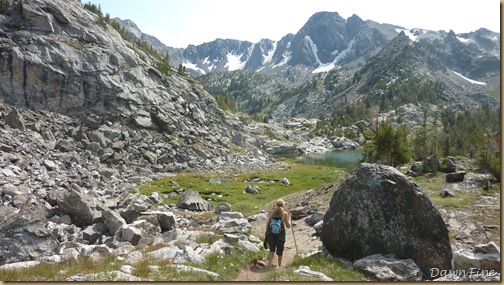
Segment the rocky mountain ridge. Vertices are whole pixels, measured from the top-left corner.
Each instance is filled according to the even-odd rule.
[[[401,32],[405,33],[412,41],[419,42],[441,41],[448,36],[467,48],[480,53],[486,53],[500,58],[499,34],[483,28],[467,33],[456,33],[452,31],[433,31],[419,28],[407,29],[403,27],[391,24],[382,24],[369,20],[365,21],[355,14],[345,20],[336,12],[319,12],[310,17],[302,28],[295,34],[287,34],[278,41],[263,39],[256,43],[220,38],[214,41],[196,45],[190,45],[184,49],[165,48],[158,45],[157,41],[146,40],[161,52],[170,52],[174,58],[174,65],[181,63],[195,75],[206,74],[210,72],[232,71],[240,69],[257,71],[266,74],[280,74],[297,65],[305,67],[312,73],[332,70],[338,67],[361,66]],[[131,23],[123,25],[134,33],[138,33],[138,27]],[[137,38],[146,39],[145,33]]]
[[[114,140],[118,137],[126,138],[119,132],[136,132],[141,130],[163,141],[168,149],[157,148],[149,159],[152,166],[166,172],[185,169],[206,169],[223,165],[232,166],[231,160],[242,155],[231,152],[230,146],[250,136],[236,116],[222,111],[217,105],[216,100],[191,78],[174,73],[167,77],[154,67],[157,60],[133,44],[124,40],[111,26],[103,23],[97,15],[84,9],[80,1],[10,1],[8,13],[0,16],[0,28],[2,32],[0,47],[0,76],[5,79],[0,82],[0,98],[5,103],[17,108],[52,112],[71,117],[93,131],[114,126],[121,130],[105,141]],[[266,160],[266,156],[254,146],[250,146],[249,154]],[[175,151],[174,144],[183,144],[184,153]],[[229,161],[215,161],[229,155]],[[166,168],[156,165],[163,160]],[[107,143],[100,145],[107,148]]]

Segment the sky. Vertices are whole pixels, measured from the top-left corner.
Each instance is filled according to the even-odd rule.
[[[455,33],[464,33],[474,31],[482,27],[500,33],[500,0],[430,0],[416,1],[406,0],[256,0],[252,1],[238,0],[96,0],[80,0],[84,3],[90,2],[100,6],[103,13],[109,13],[112,18],[130,19],[145,33],[155,36],[167,46],[185,48],[190,44],[198,45],[219,38],[249,41],[254,43],[266,38],[277,41],[289,33],[296,34],[314,13],[322,11],[337,12],[345,19],[355,14],[362,19],[401,26],[408,29],[419,28],[437,31],[442,30],[448,31],[452,29]]]

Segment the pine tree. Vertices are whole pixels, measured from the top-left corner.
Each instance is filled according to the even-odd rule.
[[[178,74],[183,76],[184,74],[185,76],[184,67],[182,64],[183,63],[180,63],[178,69]]]

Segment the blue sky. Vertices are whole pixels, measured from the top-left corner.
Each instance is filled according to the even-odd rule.
[[[101,6],[102,13],[108,13],[113,17],[133,20],[143,32],[155,36],[168,46],[185,48],[190,44],[199,44],[221,38],[226,38],[256,42],[265,37],[276,41],[288,33],[296,33],[314,13],[321,11],[337,12],[345,19],[355,14],[365,20],[371,20],[381,23],[389,23],[409,28],[420,28],[432,30],[454,30],[457,34],[474,31],[482,27],[500,33],[500,0],[463,1],[459,0],[425,0],[421,1],[387,0],[270,0],[256,0],[252,1],[236,0],[80,0],[84,3],[90,2]]]

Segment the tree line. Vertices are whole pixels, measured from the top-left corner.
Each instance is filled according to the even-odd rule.
[[[364,160],[370,162],[376,162],[394,166],[405,164],[411,161],[423,161],[425,166],[427,157],[463,156],[477,160],[481,169],[490,173],[500,182],[500,109],[491,108],[487,104],[482,107],[460,112],[449,109],[442,110],[439,115],[437,113],[431,114],[434,120],[428,121],[429,111],[425,108],[423,112],[423,121],[420,125],[413,129],[409,126],[402,125],[394,128],[390,122],[382,122],[374,124],[365,134],[367,141],[363,148],[365,155]]]

